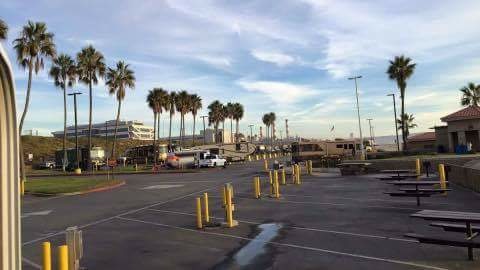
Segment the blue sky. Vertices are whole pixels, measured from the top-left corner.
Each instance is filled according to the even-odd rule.
[[[135,71],[137,79],[136,89],[128,92],[121,118],[142,120],[148,124],[152,124],[152,114],[144,102],[148,90],[154,87],[161,87],[172,90],[184,89],[202,95],[204,108],[215,99],[225,102],[239,102],[245,105],[245,118],[241,122],[241,130],[246,131],[250,123],[259,126],[263,113],[275,111],[279,120],[289,119],[290,133],[308,137],[346,137],[352,132],[358,135],[353,82],[346,79],[354,74],[364,76],[359,82],[362,125],[364,132],[368,131],[367,118],[372,118],[376,136],[394,134],[392,100],[386,94],[397,91],[395,82],[389,81],[385,73],[390,58],[404,53],[417,63],[417,68],[407,87],[407,112],[415,115],[418,127],[414,132],[426,131],[435,124],[440,124],[439,118],[460,108],[460,95],[458,89],[470,81],[479,83],[480,71],[480,28],[480,1],[335,1],[331,0],[227,1],[194,0],[98,1],[77,1],[43,0],[33,1],[1,0],[0,5],[0,17],[10,25],[9,40],[3,43],[13,60],[12,42],[28,19],[46,22],[50,31],[54,32],[58,51],[74,55],[84,46],[92,44],[103,53],[110,67],[118,60],[125,60]],[[35,129],[46,135],[62,128],[62,97],[44,71],[33,81],[32,100],[24,129]],[[116,111],[115,97],[108,96],[105,86],[101,82],[95,89],[94,122],[113,119]],[[17,86],[17,108],[19,115],[23,108],[27,74],[13,62]],[[87,94],[80,97],[79,122],[86,123],[88,119]],[[86,93],[86,85],[76,84],[75,89]],[[69,109],[69,123],[72,123],[73,109]],[[187,118],[187,130],[191,129],[191,117]],[[331,125],[335,125],[335,132],[330,132]]]

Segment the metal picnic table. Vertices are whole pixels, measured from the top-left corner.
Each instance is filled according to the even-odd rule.
[[[399,178],[400,176],[400,174],[405,173],[415,173],[415,170],[403,169],[394,169],[392,170],[383,170],[379,171],[382,173],[389,174],[396,174]]]
[[[466,226],[465,227],[466,240],[471,240],[477,236],[479,232],[473,233],[472,228],[472,223],[480,223],[480,213],[470,212],[445,211],[434,210],[423,210],[411,215],[411,217],[417,218],[421,218],[427,220],[447,221],[454,222],[464,222]],[[468,248],[468,256],[470,260],[473,260],[473,249],[470,245]]]
[[[415,196],[417,200],[417,206],[421,205],[420,204],[420,198],[421,196],[426,197],[430,196],[430,194],[421,194],[419,188],[419,186],[429,186],[437,184],[441,184],[439,182],[435,181],[426,181],[414,180],[410,181],[405,180],[401,181],[392,181],[387,183],[399,186],[415,186],[415,190],[413,194],[418,195],[416,196]],[[444,183],[448,183],[447,181]]]

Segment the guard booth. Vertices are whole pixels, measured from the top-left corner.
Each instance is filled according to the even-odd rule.
[[[0,270],[21,270],[20,210],[20,188],[19,165],[19,141],[16,117],[14,80],[10,63],[4,50],[0,42],[0,207],[0,220],[1,224],[0,237]]]

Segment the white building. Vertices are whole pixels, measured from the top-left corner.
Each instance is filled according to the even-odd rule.
[[[120,120],[118,124],[117,135],[117,139],[123,139],[146,140],[153,140],[153,127],[143,125],[143,122],[137,121],[128,121]],[[110,120],[103,123],[98,123],[92,124],[92,136],[97,137],[113,137],[115,129],[115,120]],[[88,136],[89,132],[88,124],[78,125],[78,136],[83,137]],[[75,126],[67,126],[67,138],[75,138]],[[52,132],[52,136],[59,138],[63,138],[64,130]]]

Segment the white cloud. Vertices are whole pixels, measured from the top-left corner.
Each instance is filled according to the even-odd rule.
[[[315,90],[308,86],[282,82],[272,81],[239,81],[238,84],[242,87],[251,92],[258,92],[263,94],[269,98],[276,103],[283,104],[291,104],[310,97],[316,94]]]
[[[217,68],[221,68],[222,69],[227,68],[231,66],[231,60],[227,57],[218,56],[204,55],[198,55],[194,57],[199,60]]]
[[[256,50],[252,50],[251,52],[252,56],[261,61],[272,63],[277,65],[278,66],[282,67],[291,64],[295,62],[295,58],[287,54],[279,52],[269,51]]]

